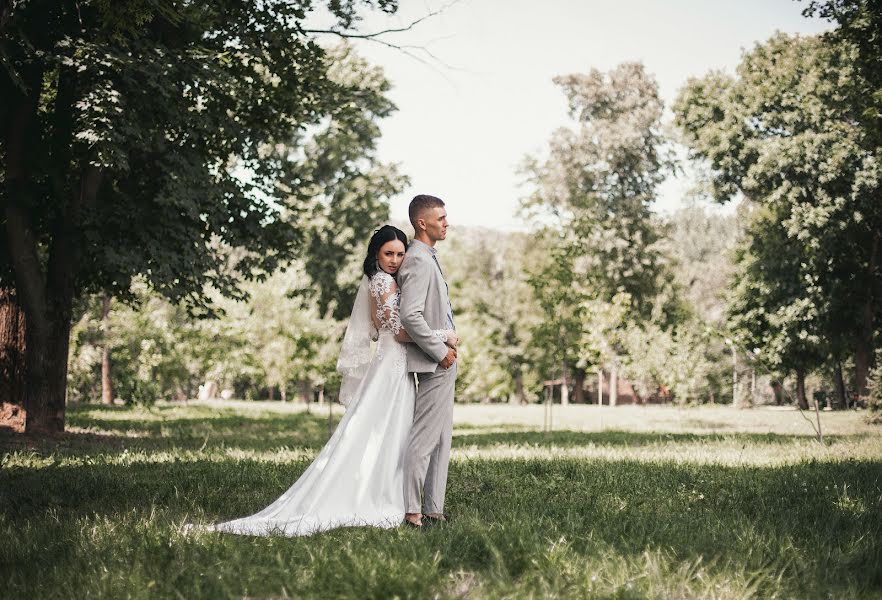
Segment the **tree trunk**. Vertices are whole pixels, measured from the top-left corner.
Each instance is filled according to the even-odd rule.
[[[877,263],[877,256],[879,252],[880,233],[877,231],[874,235],[871,248],[867,281],[867,299],[860,308],[861,314],[861,328],[856,340],[855,357],[855,388],[859,400],[867,396],[867,377],[873,361],[874,338],[874,317],[876,308],[875,297],[877,277],[876,273]]]
[[[598,369],[597,374],[597,404],[602,406],[603,402],[603,373],[602,369]]]
[[[566,368],[567,367],[563,366],[561,372],[561,405],[569,405],[569,387],[567,379],[567,373]]]
[[[751,367],[750,372],[750,405],[752,409],[756,403],[756,369]]]
[[[617,365],[613,364],[611,368],[610,377],[610,406],[616,406],[617,401],[618,389],[617,385],[618,381],[618,374]]]
[[[797,402],[800,409],[807,410],[809,408],[806,396],[805,385],[805,372],[801,369],[796,369],[796,386]]]
[[[27,408],[26,431],[48,433],[64,431],[68,359],[73,300],[75,291],[75,275],[79,266],[79,246],[77,226],[80,221],[82,210],[93,204],[96,199],[102,176],[100,169],[88,165],[83,170],[78,191],[55,229],[48,257],[45,301],[43,305],[33,297],[25,304],[28,321],[26,366],[27,372]],[[24,254],[36,253],[28,220],[16,207],[7,206],[7,226],[17,250],[24,249]],[[16,268],[16,280],[26,280],[33,287],[32,277],[40,275],[26,268]],[[17,226],[22,226],[23,231],[12,233]]]
[[[780,382],[774,381],[771,384],[771,385],[775,402],[775,404],[779,406],[783,404],[784,394],[783,386]]]
[[[516,403],[522,405],[527,403],[523,380],[523,374],[519,368],[514,375],[515,393],[511,396],[510,401],[511,405]]]
[[[300,385],[300,392],[301,400],[305,403],[307,407],[307,411],[309,411],[311,407],[312,399],[312,387],[309,381],[305,380],[301,380]]]
[[[837,408],[848,408],[848,402],[841,363],[838,359],[834,361],[834,385],[836,390]]]
[[[273,402],[274,398],[275,386],[269,384],[268,389],[268,400]]]
[[[26,92],[4,93],[9,102],[8,121],[0,126],[6,132],[4,160],[6,236],[16,289],[26,316],[25,355],[25,431],[30,432],[61,432],[64,427],[69,340],[73,302],[80,259],[82,216],[95,205],[102,177],[102,169],[87,162],[75,175],[70,172],[73,119],[72,109],[75,98],[75,69],[63,66],[59,73],[52,118],[53,128],[48,159],[53,166],[51,178],[53,192],[63,209],[50,221],[48,253],[40,250],[31,218],[36,204],[27,168],[30,145],[43,143],[34,126],[42,88],[43,74],[37,66],[24,66],[22,73]]]
[[[1,124],[5,132],[4,162],[6,235],[10,259],[14,274],[17,299],[25,314],[24,430],[28,432],[57,432],[63,430],[69,336],[73,277],[70,252],[71,248],[57,245],[54,234],[50,246],[50,263],[56,268],[44,276],[42,259],[30,218],[30,212],[35,203],[27,169],[29,146],[36,143],[39,136],[35,130],[36,116],[44,76],[39,67],[25,67],[21,74],[27,91],[23,94],[17,89],[8,94],[4,91],[5,100],[9,100],[8,122]],[[61,222],[55,221],[52,234],[61,233],[62,240],[66,240]]]
[[[110,311],[111,297],[105,293],[102,300],[102,328],[104,337],[102,351],[102,402],[108,405],[112,405],[114,399],[110,368],[110,354],[108,338],[108,333],[109,323],[108,316]]]
[[[872,350],[869,339],[872,334],[866,334],[859,337],[856,343],[854,358],[855,366],[855,390],[859,400],[867,395],[866,383],[872,359]],[[872,318],[867,319],[865,315],[863,320],[872,322]]]
[[[68,358],[70,327],[70,306],[56,309],[49,332],[37,331],[32,327],[28,327],[26,362],[27,377],[26,410],[26,432],[55,433],[64,431]]]
[[[584,391],[585,377],[586,375],[585,370],[580,368],[576,368],[573,375],[574,383],[574,390],[573,399],[574,403],[581,404],[585,404]]]
[[[280,398],[282,403],[285,403],[287,400],[287,384],[284,384],[280,386]]]
[[[7,427],[16,432],[24,432],[26,416],[25,401],[25,390],[26,322],[24,310],[19,304],[15,289],[0,290],[0,427]]]
[[[738,383],[737,360],[737,353],[734,344],[731,346],[732,358],[732,401],[733,407],[739,407],[738,390]]]

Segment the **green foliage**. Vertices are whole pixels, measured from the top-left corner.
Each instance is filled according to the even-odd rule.
[[[725,306],[734,269],[734,247],[743,227],[737,214],[724,214],[710,206],[703,200],[693,199],[666,219],[668,224],[665,251],[672,259],[674,284],[681,292],[682,298],[697,319],[711,327],[720,328],[725,324]]]
[[[388,198],[400,193],[409,180],[398,172],[397,165],[382,164],[375,157],[376,145],[380,135],[379,120],[391,114],[396,109],[386,95],[391,86],[380,68],[372,66],[357,56],[349,45],[340,45],[329,52],[329,78],[337,84],[353,90],[352,100],[300,143],[275,147],[273,156],[287,163],[282,186],[293,202],[307,207],[308,221],[301,224],[304,234],[304,245],[308,250],[303,257],[305,269],[313,285],[304,291],[317,305],[319,315],[330,315],[339,320],[349,316],[361,276],[363,253],[374,229],[389,219]],[[299,145],[303,152],[292,163],[290,156]]]
[[[519,233],[508,233],[476,228],[453,228],[440,251],[456,312],[457,331],[461,339],[456,396],[458,401],[500,401],[523,402],[533,401],[540,392],[539,351],[531,334],[540,320],[532,289],[526,279],[526,266],[532,259],[533,237]]]
[[[629,380],[635,384],[643,397],[654,394],[659,384],[663,384],[673,395],[675,401],[682,404],[705,402],[713,390],[712,379],[718,367],[719,356],[712,353],[709,335],[690,324],[682,324],[674,328],[665,329],[654,323],[648,323],[641,326],[630,325],[622,333],[622,344],[624,348],[624,366]]]
[[[849,46],[855,50],[855,83],[858,93],[853,99],[859,102],[854,106],[856,115],[861,121],[862,127],[870,133],[866,140],[868,146],[882,147],[882,3],[877,0],[812,0],[803,12],[805,16],[816,16],[835,23],[837,27],[823,36],[832,44]]]
[[[72,338],[68,385],[71,400],[88,401],[100,397],[101,349],[106,346],[110,354],[111,376],[114,397],[129,402],[151,404],[158,399],[191,398],[196,396],[198,385],[208,379],[216,379],[234,364],[239,374],[253,377],[258,366],[245,349],[242,337],[224,321],[192,319],[182,307],[177,307],[150,290],[146,282],[137,282],[132,290],[137,302],[135,307],[114,303],[104,324],[100,319],[101,310],[98,299],[91,300],[72,329]]]
[[[729,320],[741,347],[759,349],[759,358],[771,368],[783,372],[793,369],[809,370],[821,364],[830,350],[822,331],[822,319],[829,305],[818,285],[812,285],[801,268],[801,245],[787,236],[779,221],[771,211],[760,207],[755,210],[748,229],[751,234],[737,252],[736,259],[739,269],[734,291],[729,308]]]
[[[251,286],[251,301],[229,309],[230,318],[224,320],[226,325],[239,333],[244,348],[258,368],[260,389],[264,386],[286,390],[290,384],[298,383],[309,388],[338,383],[335,371],[336,359],[345,324],[320,315],[314,303],[305,297],[304,291],[312,285],[301,264],[296,263],[284,272],[275,274],[265,282]],[[241,367],[233,363],[226,366],[227,377],[240,371]],[[251,396],[255,391],[247,390],[246,395]]]
[[[105,327],[100,324],[100,308],[95,302],[88,306],[72,331],[73,341],[69,366],[69,383],[73,399],[89,401],[100,396],[100,349],[106,344],[111,354],[111,374],[115,397],[131,402],[153,403],[156,399],[195,398],[200,383],[212,380],[243,398],[258,399],[278,389],[283,397],[293,385],[325,386],[331,394],[338,384],[335,367],[343,323],[320,317],[315,307],[302,293],[310,284],[301,264],[295,263],[283,272],[277,272],[265,281],[247,283],[244,288],[250,298],[239,302],[218,296],[213,300],[224,314],[216,319],[193,320],[184,311],[141,284],[135,289],[139,304],[135,307],[116,304],[111,310]]]
[[[856,355],[858,385],[873,347],[880,309],[879,233],[882,229],[882,169],[880,150],[866,143],[870,132],[859,117],[863,100],[855,47],[816,37],[792,37],[780,33],[745,55],[734,79],[717,73],[687,83],[674,106],[677,122],[694,157],[708,164],[713,194],[721,202],[741,192],[747,200],[747,234],[738,255],[737,283],[730,308],[731,323],[746,348],[759,347],[767,364],[784,369],[817,369],[831,355],[835,360],[852,350]]]
[[[4,102],[0,117],[4,123],[29,128],[23,156],[30,161],[26,179],[3,189],[3,202],[12,202],[27,216],[44,276],[60,222],[65,224],[70,255],[77,257],[74,290],[88,293],[107,290],[117,297],[131,298],[130,282],[141,274],[155,290],[197,313],[210,313],[209,286],[230,297],[241,297],[241,281],[262,278],[291,259],[306,240],[303,195],[285,195],[279,185],[298,186],[300,181],[290,181],[291,155],[303,151],[304,129],[324,121],[345,124],[381,117],[392,109],[382,95],[385,89],[335,77],[337,55],[326,53],[304,29],[304,20],[317,7],[307,2],[216,2],[209,5],[155,1],[128,3],[123,11],[105,2],[14,4],[1,43],[6,76],[0,78]],[[344,28],[358,20],[358,6],[376,4],[385,11],[395,10],[396,2],[333,1],[328,8]],[[86,180],[99,182],[95,200],[80,207],[69,203]],[[0,283],[8,286],[12,279],[9,244],[0,244]],[[39,111],[30,122],[16,122],[29,94],[35,95]],[[383,179],[381,189],[371,188],[372,207],[392,187]],[[332,177],[342,165],[330,165],[325,177]],[[232,256],[228,248],[248,248]],[[280,145],[288,150],[273,156]],[[367,79],[378,80],[375,70]]]
[[[222,0],[208,4],[137,0],[120,9],[105,0],[86,0],[77,3],[17,2],[3,3],[0,44],[0,121],[3,167],[0,191],[0,288],[14,288],[27,314],[26,376],[29,380],[16,402],[27,407],[28,430],[60,431],[64,428],[65,380],[73,305],[89,294],[106,293],[130,303],[137,301],[131,285],[138,278],[192,315],[214,316],[213,290],[227,298],[244,299],[244,282],[260,281],[301,254],[305,244],[315,243],[304,225],[312,215],[307,181],[336,181],[350,205],[369,199],[366,213],[372,220],[383,211],[382,196],[396,190],[398,174],[370,160],[377,127],[370,122],[391,112],[382,75],[344,52],[328,53],[316,41],[321,31],[308,31],[306,21],[330,17],[331,34],[350,35],[364,5],[394,13],[396,0],[331,0],[326,4],[278,0]],[[303,167],[310,134],[346,153],[344,159]],[[149,398],[162,385],[131,387],[132,394]],[[353,69],[365,71],[364,83]],[[354,135],[332,133],[349,129]]]

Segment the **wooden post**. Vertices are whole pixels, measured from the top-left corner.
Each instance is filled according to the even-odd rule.
[[[545,388],[544,416],[543,431],[551,431],[551,408],[553,401],[553,381],[547,381]]]

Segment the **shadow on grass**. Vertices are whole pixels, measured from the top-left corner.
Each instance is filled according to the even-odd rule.
[[[185,450],[213,450],[232,447],[244,450],[262,451],[284,448],[299,448],[316,451],[322,447],[339,421],[337,414],[329,420],[326,413],[292,413],[256,412],[252,414],[229,408],[181,405],[155,408],[139,413],[128,407],[107,407],[91,405],[75,405],[68,410],[68,426],[73,430],[49,438],[18,435],[0,428],[0,452],[26,451],[45,456],[75,456],[84,454],[115,453],[125,450],[151,452]],[[518,425],[466,425],[455,427],[453,448],[490,448],[498,446],[522,446],[572,448],[586,446],[633,447],[669,444],[703,444],[724,441],[772,446],[812,440],[810,435],[759,433],[680,433],[610,430],[589,432],[565,431],[541,432]],[[866,434],[845,436],[825,435],[828,444],[865,438]]]
[[[534,568],[537,554],[564,538],[575,554],[587,556],[599,547],[613,548],[619,555],[638,556],[648,548],[668,549],[675,560],[702,560],[721,568],[790,569],[789,576],[812,589],[853,583],[864,589],[882,586],[882,461],[852,461],[838,464],[814,462],[780,467],[735,467],[560,459],[523,461],[471,460],[451,465],[447,508],[457,520],[430,543],[443,549],[441,566],[446,572],[493,570],[501,559],[508,575],[514,579]],[[135,464],[92,464],[0,471],[0,505],[8,522],[49,528],[76,518],[153,519],[156,512],[171,525],[195,519],[219,520],[251,514],[272,502],[304,471],[308,461],[282,464],[232,460]],[[290,544],[308,543],[291,539]]]
[[[18,435],[6,430],[0,430],[0,452],[25,451],[62,456],[93,452],[146,451],[214,449],[228,447],[260,451],[285,447],[317,450],[322,447],[339,421],[339,416],[335,415],[331,418],[330,428],[327,414],[305,413],[256,413],[252,415],[227,408],[215,408],[207,406],[179,406],[152,408],[147,414],[148,419],[140,418],[130,407],[83,405],[69,407],[66,426],[76,431],[69,431],[50,437]]]
[[[563,431],[544,432],[540,431],[494,431],[486,433],[476,433],[476,428],[472,428],[463,435],[455,435],[452,447],[491,447],[504,445],[550,447],[611,446],[632,447],[672,443],[679,444],[704,444],[710,442],[733,441],[740,443],[767,445],[791,444],[795,441],[812,441],[814,437],[807,435],[777,434],[769,433],[715,433],[711,434],[652,432],[636,432],[620,430],[609,430],[593,432]],[[825,436],[825,441],[831,445],[844,440],[857,440],[867,437],[866,434],[845,436]]]

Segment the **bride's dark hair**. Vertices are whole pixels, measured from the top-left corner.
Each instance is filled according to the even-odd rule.
[[[380,248],[386,243],[397,239],[403,243],[406,250],[408,246],[408,240],[407,236],[402,230],[390,225],[384,225],[375,231],[369,242],[367,253],[363,265],[363,271],[366,276],[371,277],[377,272],[378,268],[377,259]]]

